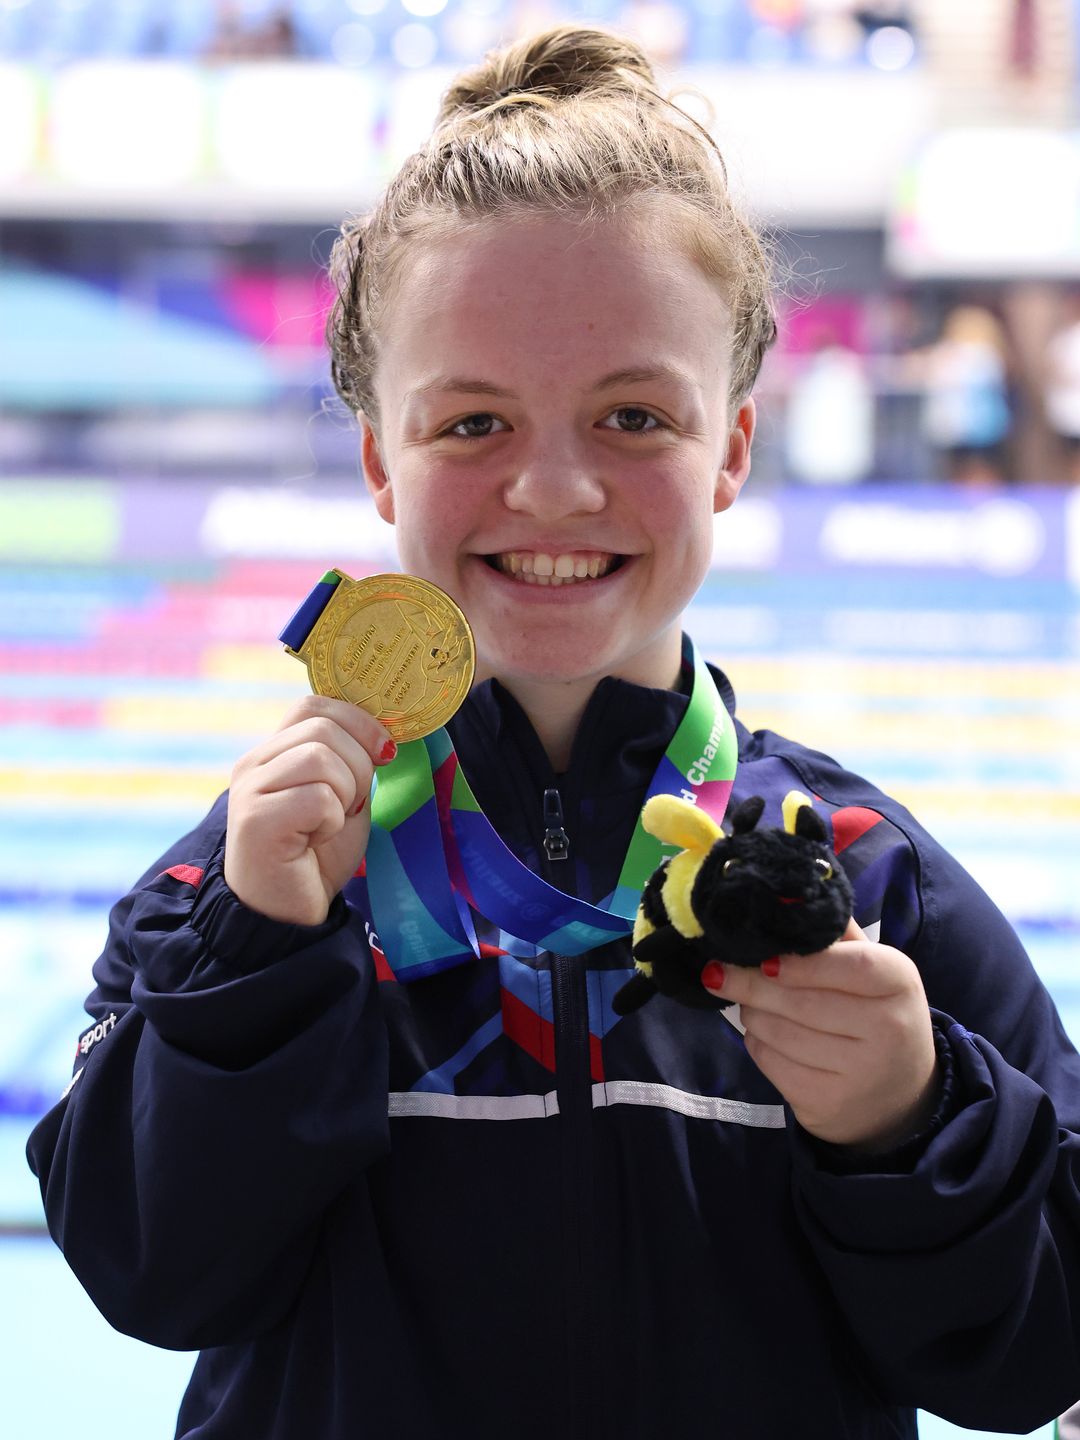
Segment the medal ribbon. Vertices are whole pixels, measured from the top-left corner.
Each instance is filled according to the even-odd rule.
[[[665,855],[663,844],[637,821],[614,892],[597,906],[567,895],[528,869],[505,845],[476,802],[445,728],[425,738],[400,745],[396,759],[378,774],[372,804],[372,824],[364,874],[356,881],[358,901],[369,915],[388,964],[399,981],[421,978],[479,957],[480,952],[472,912],[499,927],[506,935],[541,949],[572,956],[631,933],[643,886]],[[687,709],[649,784],[647,796],[669,793],[692,799],[719,824],[726,808],[736,769],[737,741],[731,719],[696,648],[686,640],[695,679]]]

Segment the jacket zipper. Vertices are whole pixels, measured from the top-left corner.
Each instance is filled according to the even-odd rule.
[[[545,828],[543,843],[544,852],[548,861],[553,862],[567,859],[569,852],[569,838],[565,830],[563,813],[560,793],[556,787],[545,788],[543,799],[543,813]]]
[[[592,1107],[586,969],[583,956],[564,956],[550,951],[557,1095],[563,1136],[561,1189],[563,1230],[567,1243],[566,1267],[567,1373],[570,1410],[567,1440],[582,1440],[595,1434],[593,1398],[589,1388],[593,1372],[592,1351],[591,1298],[588,1265],[593,1219],[592,1141],[591,1130]],[[543,796],[544,837],[543,848],[549,870],[569,856],[570,839],[565,826],[561,797],[558,788],[547,787]]]

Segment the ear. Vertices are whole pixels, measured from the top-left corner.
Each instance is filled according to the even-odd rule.
[[[705,852],[722,836],[722,831],[711,818],[694,804],[679,797],[664,794],[651,797],[642,809],[642,827],[665,843],[676,845],[683,849]]]
[[[366,417],[361,414],[361,456],[365,483],[381,518],[392,525],[395,519],[392,486],[382,458],[379,439],[374,427]]]
[[[805,809],[813,815],[813,803],[810,797],[797,790],[791,790],[784,797],[782,804],[782,817],[784,830],[789,834],[797,834],[796,821]]]
[[[748,397],[740,406],[728,438],[728,445],[725,463],[718,476],[714,494],[714,512],[718,513],[731,507],[750,472],[751,462],[751,448],[756,426],[756,406],[752,397]]]
[[[732,833],[736,835],[746,834],[755,828],[764,810],[765,802],[761,796],[752,796],[740,803],[732,813]]]
[[[817,812],[807,805],[802,805],[796,813],[794,832],[798,837],[821,842],[825,842],[827,838],[826,828],[822,819]]]

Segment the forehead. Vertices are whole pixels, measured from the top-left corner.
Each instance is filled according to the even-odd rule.
[[[452,357],[455,365],[469,360],[527,372],[533,365],[556,365],[560,372],[601,364],[610,371],[613,354],[621,366],[643,365],[662,357],[679,362],[709,385],[726,377],[730,354],[730,316],[721,291],[678,244],[671,229],[629,218],[593,221],[531,218],[474,222],[446,234],[426,236],[404,256],[380,327],[380,366],[387,378],[408,384],[418,367],[429,369]]]

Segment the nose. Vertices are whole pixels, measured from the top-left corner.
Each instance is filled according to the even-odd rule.
[[[570,515],[596,513],[604,508],[607,498],[603,477],[574,444],[548,441],[521,455],[513,474],[506,483],[504,497],[507,507],[519,513],[527,514],[538,520],[557,520]]]

